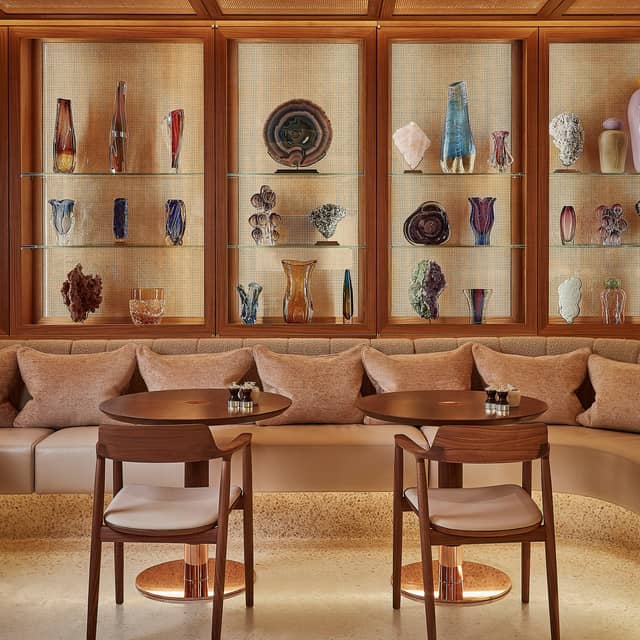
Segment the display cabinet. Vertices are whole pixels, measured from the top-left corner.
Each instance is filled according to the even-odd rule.
[[[217,91],[217,130],[222,137],[217,152],[218,332],[228,335],[365,335],[375,333],[375,194],[376,122],[375,65],[376,32],[374,27],[259,27],[223,27],[216,29]]]
[[[539,326],[541,333],[566,335],[637,336],[640,319],[640,290],[637,285],[640,266],[640,139],[632,145],[630,131],[640,132],[640,94],[637,80],[640,75],[640,30],[636,28],[579,28],[570,30],[550,28],[541,30],[541,101],[539,130],[541,155],[540,206],[540,264],[541,300]]]
[[[162,28],[16,27],[10,31],[10,75],[11,161],[12,269],[14,286],[12,323],[15,333],[81,335],[173,335],[206,334],[214,331],[213,304],[214,263],[213,254],[213,38],[211,28]],[[85,275],[100,275],[102,285],[101,302],[93,313],[100,283],[73,278],[66,305],[61,290],[68,273],[80,264]],[[136,303],[141,288],[151,289],[151,300]]]
[[[535,332],[536,294],[535,266],[536,206],[536,151],[535,147],[537,58],[537,31],[533,29],[405,28],[383,27],[380,33],[378,59],[379,78],[378,263],[378,315],[381,333],[467,335]]]
[[[9,317],[10,313],[9,233],[8,181],[8,145],[4,144],[0,152],[0,281],[0,286],[3,292],[0,296],[0,335],[5,335],[9,333],[10,327]],[[0,69],[7,69],[8,41],[8,30],[0,27]],[[8,125],[7,112],[5,108],[0,115],[0,136],[4,141],[8,140]],[[0,73],[0,95],[8,96],[8,78],[6,73]]]

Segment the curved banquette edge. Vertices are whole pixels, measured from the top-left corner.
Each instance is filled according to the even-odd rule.
[[[389,491],[392,486],[393,434],[404,433],[424,444],[426,434],[411,426],[356,424],[346,425],[303,424],[269,427],[250,425],[211,427],[220,445],[242,432],[253,432],[255,491]],[[608,358],[640,364],[640,340],[519,336],[494,338],[442,338],[398,339],[300,338],[239,339],[218,338],[135,340],[82,340],[0,341],[0,347],[21,344],[49,353],[66,354],[110,351],[128,343],[145,344],[158,353],[175,354],[218,352],[259,344],[281,353],[319,355],[339,352],[358,344],[370,345],[387,354],[409,354],[452,350],[465,342],[478,342],[505,353],[534,356],[560,354],[584,347]],[[640,434],[568,425],[550,425],[551,461],[555,491],[599,498],[640,513]],[[0,428],[0,493],[89,493],[92,489],[97,426],[57,429]],[[465,467],[465,485],[518,480],[520,474],[515,467],[471,466]],[[182,482],[182,469],[176,465],[154,466],[153,480],[178,485]],[[127,470],[131,482],[147,481],[151,472],[141,464]],[[586,407],[593,401],[593,391],[587,379],[577,394]],[[144,384],[136,371],[130,391],[144,390]],[[374,392],[370,382],[365,379],[363,393]],[[29,396],[23,388],[19,402],[21,407]],[[479,376],[474,372],[474,389],[482,385]],[[413,475],[412,465],[406,460],[406,475]],[[253,370],[246,379],[258,378]]]

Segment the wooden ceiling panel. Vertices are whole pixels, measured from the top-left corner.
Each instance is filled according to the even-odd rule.
[[[368,0],[217,0],[221,13],[226,16],[233,15],[258,15],[262,16],[269,15],[300,15],[304,16],[317,15],[341,15],[366,16],[368,12]]]
[[[394,14],[398,16],[407,15],[485,15],[536,15],[548,0],[396,0]]]
[[[9,15],[71,15],[75,14],[92,15],[157,15],[161,14],[183,16],[196,14],[188,0],[137,0],[133,3],[129,0],[0,0],[0,10]]]
[[[640,15],[640,0],[576,0],[564,11],[564,15]]]

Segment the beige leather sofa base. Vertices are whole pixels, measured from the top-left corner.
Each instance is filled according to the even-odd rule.
[[[222,448],[240,433],[248,432],[253,434],[252,444],[254,489],[261,492],[322,491],[388,491],[392,486],[394,434],[403,432],[425,446],[426,441],[418,429],[408,426],[354,424],[350,425],[318,425],[306,424],[281,426],[227,425],[212,427],[215,440]],[[59,430],[40,442],[35,451],[35,493],[90,493],[93,488],[98,427],[73,427]],[[126,483],[156,483],[168,486],[183,486],[183,466],[176,464],[152,465],[126,463],[124,471]],[[234,483],[241,483],[241,461],[238,455],[233,461]],[[407,460],[406,473],[410,481],[416,476],[413,466]],[[217,464],[212,462],[210,472],[211,479],[216,479]],[[111,487],[110,465],[107,470],[107,492]]]
[[[0,428],[0,493],[13,494],[32,493],[34,489],[34,450],[36,445],[52,433],[52,429],[28,428],[21,429],[13,428]]]

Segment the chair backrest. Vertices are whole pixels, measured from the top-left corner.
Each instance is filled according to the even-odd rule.
[[[518,424],[484,426],[456,425],[440,427],[426,457],[433,460],[452,463],[474,463],[478,464],[524,462],[547,456],[549,451],[547,425],[542,423],[522,423]]]
[[[173,462],[198,462],[220,457],[224,454],[217,447],[208,426],[197,424],[195,425],[100,425],[97,449],[97,456],[125,462],[148,462],[152,463]]]

